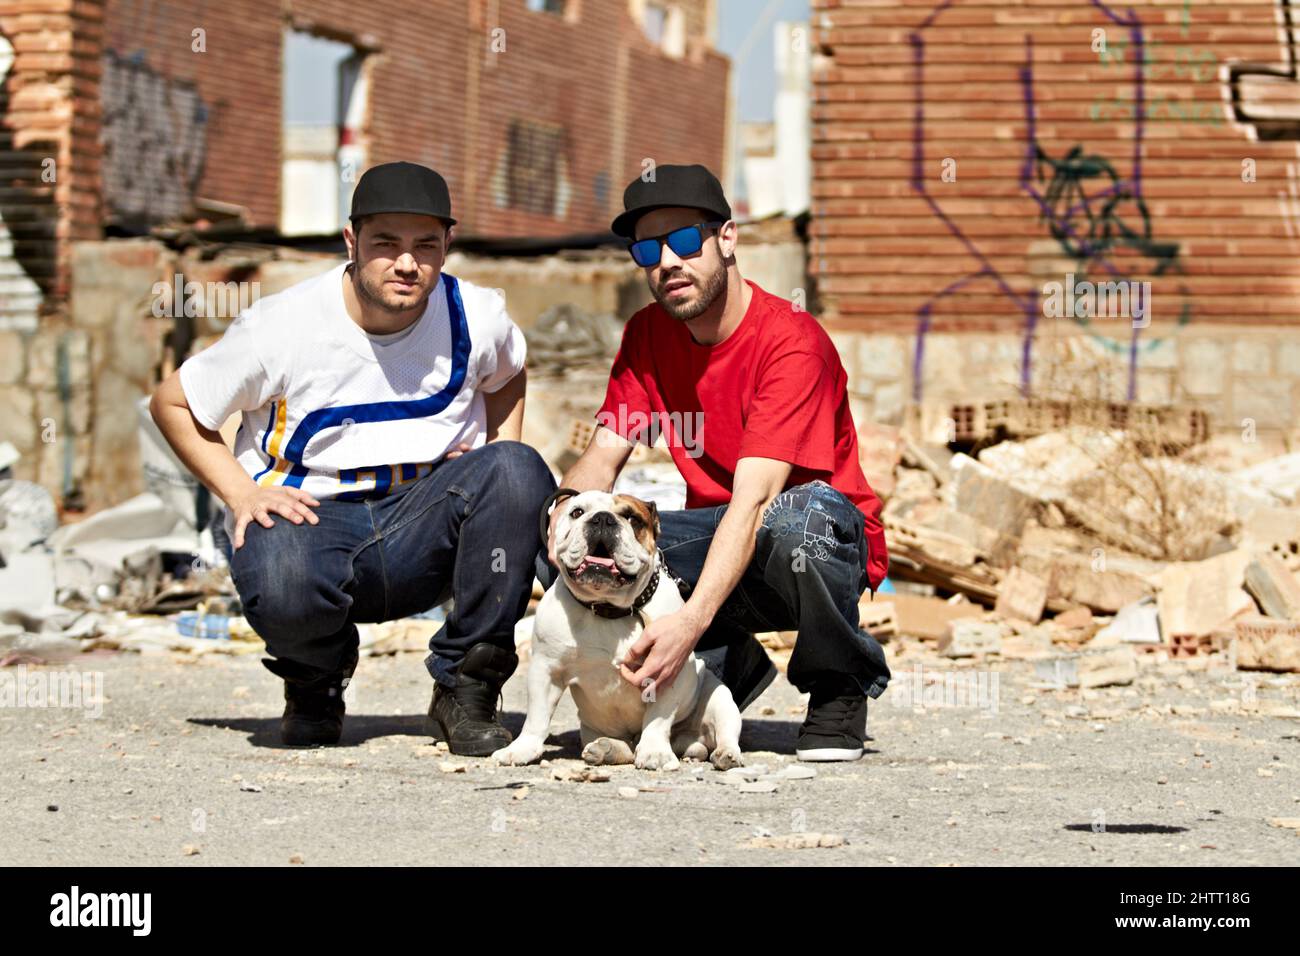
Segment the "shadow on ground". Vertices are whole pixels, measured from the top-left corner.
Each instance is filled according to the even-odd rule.
[[[377,738],[396,736],[429,736],[426,715],[378,715],[350,714],[345,718],[343,734],[338,747],[355,747]],[[743,752],[763,751],[783,755],[794,755],[799,723],[774,720],[745,720],[741,736],[741,748]],[[280,718],[190,717],[188,722],[193,725],[233,731],[246,734],[248,743],[256,748],[287,749],[281,743],[279,734]],[[582,751],[578,730],[550,734],[547,746],[560,748],[547,754],[548,758],[579,759]],[[520,733],[524,719],[524,713],[508,711],[502,714],[502,723],[515,737]],[[866,749],[866,755],[877,751]]]

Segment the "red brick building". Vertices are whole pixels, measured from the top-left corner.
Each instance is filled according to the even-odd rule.
[[[1158,403],[1188,399],[1207,406],[1219,426],[1292,427],[1300,393],[1300,84],[1292,42],[1297,14],[1293,0],[1170,3],[1043,0],[992,4],[970,0],[814,0],[813,194],[810,263],[825,317],[844,336],[864,337],[859,389],[896,418],[904,401],[968,392],[1007,394],[1033,389],[1048,339],[1074,337],[1083,348],[1130,366],[1128,397]],[[1044,290],[1067,277],[1150,283],[1149,324],[1050,317]]]
[[[401,159],[432,165],[448,178],[463,235],[553,237],[601,232],[621,206],[621,186],[641,172],[643,162],[699,161],[723,171],[729,61],[713,48],[714,0],[422,0],[393,16],[372,5],[336,0],[225,0],[0,0],[0,161],[6,173],[0,214],[17,240],[16,259],[44,296],[66,294],[67,240],[96,237],[105,222],[135,229],[179,218],[237,215],[254,228],[276,229],[280,223],[285,133],[282,66],[287,35],[295,32],[331,40],[352,49],[363,102],[346,117],[353,177],[372,164]],[[53,158],[58,177],[51,179],[45,160]]]

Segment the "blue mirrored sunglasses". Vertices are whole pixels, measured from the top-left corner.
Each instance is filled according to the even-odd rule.
[[[684,227],[661,236],[651,237],[630,243],[629,248],[632,257],[639,267],[652,267],[658,265],[661,257],[661,249],[664,242],[679,257],[692,256],[701,250],[706,229],[720,228],[724,223],[720,221],[711,221]]]

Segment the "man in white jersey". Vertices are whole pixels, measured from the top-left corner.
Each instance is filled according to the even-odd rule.
[[[338,743],[344,714],[343,692],[357,664],[358,624],[408,617],[453,597],[455,607],[431,642],[426,664],[436,683],[429,711],[430,730],[459,755],[487,755],[512,741],[496,712],[499,689],[517,666],[512,633],[529,600],[539,547],[529,533],[555,483],[538,452],[520,442],[526,381],[524,337],[507,314],[500,294],[441,273],[453,223],[447,184],[435,171],[408,162],[372,167],[357,183],[345,237],[350,262],[261,300],[239,315],[218,342],[188,360],[159,387],[150,406],[155,421],[189,469],[225,503],[231,572],[248,620],[274,657],[263,663],[285,681],[284,744],[302,746]],[[235,411],[243,412],[232,455],[216,430]]]

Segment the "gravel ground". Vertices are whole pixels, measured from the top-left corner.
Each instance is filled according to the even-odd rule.
[[[692,763],[674,774],[608,767],[609,781],[568,780],[581,767],[573,702],[561,703],[544,766],[501,768],[449,755],[422,734],[431,684],[417,653],[362,660],[341,746],[303,752],[278,747],[281,686],[253,657],[89,654],[59,665],[3,669],[0,680],[41,680],[70,669],[102,683],[103,701],[80,707],[0,706],[0,815],[9,863],[21,865],[655,864],[1062,865],[1294,865],[1300,862],[1300,832],[1268,821],[1300,817],[1300,684],[1295,675],[1243,675],[1207,659],[1161,662],[1146,656],[1133,686],[1084,691],[1041,689],[1025,661],[956,664],[933,657],[918,641],[888,645],[896,683],[870,710],[868,755],[854,764],[817,765],[812,779],[789,779],[795,736],[806,699],[781,678],[747,711],[743,741],[752,780]],[[905,690],[936,671],[986,681],[984,699],[936,701],[914,708]],[[522,666],[506,687],[507,726],[521,726],[525,692]],[[820,833],[831,846],[786,848],[782,837],[814,842]]]

